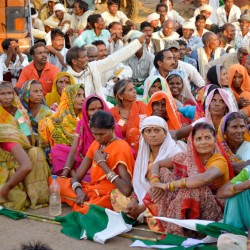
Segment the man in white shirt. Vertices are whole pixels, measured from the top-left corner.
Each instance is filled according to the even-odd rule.
[[[200,14],[196,16],[195,21],[196,30],[194,31],[193,36],[197,36],[201,38],[206,32],[209,32],[207,31],[209,30],[205,29],[206,25],[206,17],[204,15]]]
[[[67,67],[66,60],[65,60],[68,49],[66,48],[65,47],[65,41],[64,34],[61,30],[57,29],[52,29],[50,33],[51,41],[51,45],[49,39],[46,47],[46,51],[48,52],[47,61],[54,65],[61,71],[65,71]]]
[[[186,73],[187,77],[185,85],[190,88],[188,89],[191,90],[191,85],[193,85],[197,88],[201,87],[205,85],[205,81],[204,81],[199,73],[196,68],[192,65],[179,60],[180,54],[180,47],[178,42],[176,41],[167,41],[165,45],[165,48],[170,50],[173,54],[174,59],[175,63],[174,65],[174,69],[178,69],[182,70]]]
[[[248,14],[245,14],[241,15],[238,21],[239,21],[240,27],[240,31],[238,31],[236,36],[235,43],[235,47],[236,49],[240,47],[242,43],[249,44],[250,44],[250,34],[249,30],[250,26],[250,16]]]
[[[128,19],[128,18],[123,12],[118,10],[119,4],[120,3],[116,0],[108,0],[107,4],[108,8],[109,9],[101,14],[104,20],[106,28],[107,27],[108,27],[110,23],[115,22],[119,22],[123,25],[133,26],[134,25],[132,21]]]
[[[57,3],[53,8],[54,14],[44,21],[44,24],[46,32],[48,32],[53,28],[57,28],[61,30],[65,35],[66,33],[70,27],[71,17],[71,15],[67,13],[65,8],[61,3]]]
[[[179,34],[178,33],[174,31],[174,22],[171,20],[166,20],[163,25],[162,29],[160,31],[156,32],[154,32],[152,36],[152,41],[153,39],[156,46],[157,42],[160,49],[157,50],[161,50],[164,49],[164,45],[165,41],[171,40],[175,40],[179,38]]]
[[[199,10],[200,14],[204,15],[206,18],[206,24],[208,25],[212,25],[213,23],[210,19],[210,17],[212,13],[213,10],[211,6],[206,4],[203,4],[200,8],[199,6]],[[193,17],[189,20],[194,23],[195,23],[195,17]]]
[[[13,85],[15,85],[22,69],[29,64],[27,55],[21,53],[19,48],[18,41],[18,40],[11,38],[6,38],[2,43],[2,48],[4,52],[0,57],[0,64],[1,72],[3,79],[12,82]]]
[[[145,39],[145,35],[143,35],[126,46],[105,58],[105,59],[88,63],[88,59],[86,50],[81,47],[72,47],[68,52],[66,56],[66,61],[69,66],[67,72],[71,74],[74,78],[76,83],[81,83],[85,85],[85,95],[86,97],[90,95],[95,93],[105,98],[102,89],[101,79],[103,74],[113,68],[121,62],[126,60],[142,47],[142,43]]]
[[[217,14],[218,26],[221,27],[226,23],[231,23],[238,22],[236,21],[240,18],[241,12],[240,8],[235,5],[234,4],[234,0],[224,0],[224,5],[223,5],[217,9],[216,14]]]

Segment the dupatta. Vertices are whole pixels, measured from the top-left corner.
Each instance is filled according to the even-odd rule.
[[[45,96],[45,99],[48,106],[49,107],[53,104],[55,103],[60,104],[60,100],[61,96],[59,94],[57,90],[57,85],[56,87],[57,82],[60,78],[64,76],[68,76],[70,79],[70,85],[72,85],[76,84],[74,79],[72,75],[66,72],[59,72],[53,82],[52,89],[52,91]]]
[[[147,105],[147,115],[150,116],[153,114],[153,110],[152,106],[154,102],[159,101],[163,99],[166,101],[166,108],[168,119],[167,124],[169,129],[172,130],[177,130],[181,128],[182,127],[181,122],[181,118],[176,106],[174,99],[172,96],[173,95],[168,95],[164,92],[162,91],[161,91],[154,93],[151,97],[149,102]]]
[[[110,114],[110,111],[107,105],[103,99],[99,96],[95,94],[88,96],[84,101],[82,109],[82,119],[78,122],[77,127],[79,130],[78,146],[77,151],[76,158],[81,159],[85,156],[88,149],[95,139],[91,132],[89,125],[89,122],[90,118],[88,117],[87,110],[87,106],[88,100],[94,97],[98,99],[102,103],[103,111],[109,112]],[[115,125],[115,133],[117,137],[122,138],[122,136],[121,132],[117,123]]]
[[[39,133],[43,140],[43,144],[48,141],[51,147],[56,144],[72,145],[73,140],[75,131],[78,120],[81,118],[82,114],[80,113],[78,117],[75,115],[74,108],[74,99],[79,89],[80,88],[84,88],[84,84],[77,84],[75,85],[71,85],[67,87],[63,90],[58,109],[57,113],[54,114],[49,117],[42,119],[39,123]]]

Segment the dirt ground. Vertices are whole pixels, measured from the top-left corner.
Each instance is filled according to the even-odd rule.
[[[91,249],[100,250],[104,249],[115,250],[119,249],[120,250],[128,249],[132,240],[121,237],[115,237],[103,245],[89,241],[78,241],[66,236],[60,232],[61,226],[27,219],[16,221],[7,218],[3,216],[0,216],[0,250],[8,250],[19,249],[21,243],[40,240],[41,241],[48,244],[53,250],[64,250],[69,249],[73,250],[84,249]],[[135,21],[138,23],[145,21],[145,16],[153,12],[158,1],[146,0],[140,3],[139,14]],[[190,17],[193,10],[193,5],[183,5],[180,0],[175,0],[174,7],[185,17]],[[156,234],[133,230],[130,234],[154,238],[158,236]],[[27,212],[36,213],[43,215],[48,216],[49,212],[48,208],[42,208],[44,209],[34,210],[29,209]],[[71,211],[69,207],[63,204],[63,215],[65,215]],[[132,248],[136,250],[140,248]]]

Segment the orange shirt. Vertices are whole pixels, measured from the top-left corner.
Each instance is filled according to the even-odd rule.
[[[59,72],[59,69],[55,66],[51,64],[48,62],[46,63],[44,68],[42,72],[40,78],[39,76],[36,68],[35,67],[34,62],[30,63],[30,64],[23,68],[17,83],[16,86],[18,88],[22,88],[23,85],[26,81],[34,79],[39,80],[37,81],[41,82],[44,96],[46,96],[46,94],[51,92],[52,90],[53,81],[56,76]]]

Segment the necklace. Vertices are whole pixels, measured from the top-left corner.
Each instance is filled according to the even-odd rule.
[[[100,149],[104,149],[105,148],[110,144],[116,139],[116,136],[114,135],[109,142],[105,145],[100,145]]]
[[[208,161],[213,155],[215,152],[213,151],[210,155],[207,160],[202,161],[203,165],[205,166]]]

